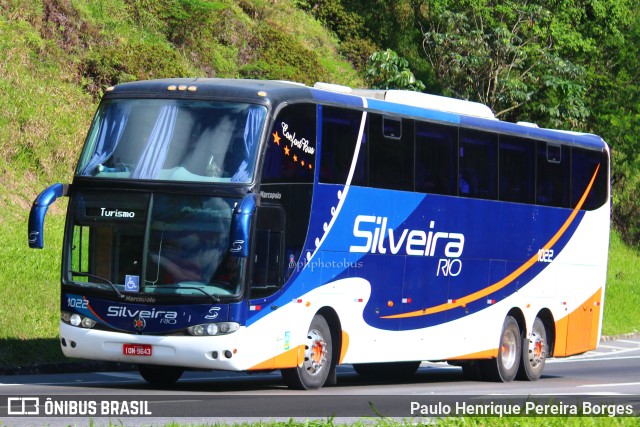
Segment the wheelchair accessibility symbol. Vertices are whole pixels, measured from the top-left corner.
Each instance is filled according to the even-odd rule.
[[[139,276],[131,275],[125,275],[125,291],[132,292],[139,292]]]

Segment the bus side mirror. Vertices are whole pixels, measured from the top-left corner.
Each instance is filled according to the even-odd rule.
[[[230,235],[230,255],[236,257],[249,257],[249,238],[251,230],[251,220],[256,209],[256,195],[252,193],[245,196],[239,204],[235,208],[232,217]]]
[[[60,197],[67,195],[68,188],[68,184],[55,183],[41,192],[34,202],[30,211],[28,226],[28,242],[30,248],[41,249],[44,247],[44,240],[43,233],[45,216],[49,206],[55,202]]]

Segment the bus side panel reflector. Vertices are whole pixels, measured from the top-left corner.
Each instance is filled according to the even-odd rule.
[[[590,350],[597,348],[600,319],[602,295],[602,287],[588,299],[578,306],[578,308],[565,317],[556,322],[556,342],[554,348],[554,356],[566,356],[583,353]]]

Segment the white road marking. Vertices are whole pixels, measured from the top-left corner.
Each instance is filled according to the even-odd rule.
[[[601,384],[592,384],[580,385],[577,387],[606,387],[627,386],[634,386],[639,385],[640,387],[640,382],[634,382],[630,383],[621,383]]]
[[[635,341],[627,340],[619,339],[621,340],[617,340],[614,342],[618,342],[630,344],[634,344],[640,347],[640,341]]]
[[[561,363],[584,362],[593,362],[613,360],[636,359],[640,358],[640,356],[625,356],[619,357],[621,356],[603,357],[593,357],[573,356],[568,358],[558,359],[548,359],[545,363]]]
[[[627,350],[630,348],[626,347],[622,347],[606,345],[601,344],[597,347],[601,348],[605,348],[617,350]]]

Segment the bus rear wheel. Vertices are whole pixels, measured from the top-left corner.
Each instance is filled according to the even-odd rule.
[[[523,337],[522,342],[522,358],[520,368],[518,372],[518,378],[524,380],[533,381],[537,380],[541,377],[544,367],[548,351],[546,329],[541,319],[536,317],[532,327],[532,332],[529,338]]]
[[[301,365],[295,368],[282,369],[282,376],[288,387],[295,389],[300,389],[304,390],[321,388],[326,383],[333,368],[333,347],[330,329],[326,320],[322,315],[315,315],[310,325],[305,342],[304,359]]]
[[[184,369],[178,367],[168,366],[146,365],[139,365],[138,368],[140,374],[144,380],[151,384],[158,385],[171,385],[178,381],[184,372]]]
[[[507,316],[504,322],[500,338],[497,359],[483,360],[481,365],[482,377],[490,381],[505,382],[513,381],[517,375],[520,363],[522,347],[522,339],[520,329],[516,320],[511,316]]]

